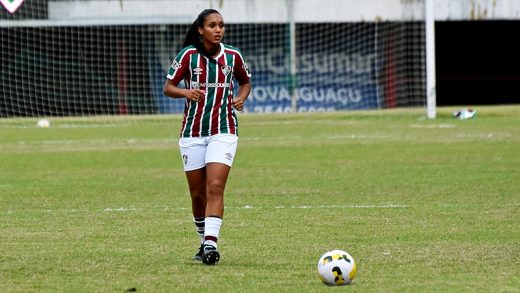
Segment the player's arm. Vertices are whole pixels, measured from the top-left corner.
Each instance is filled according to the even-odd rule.
[[[247,83],[241,84],[240,83],[239,90],[237,95],[233,100],[233,106],[234,106],[236,110],[241,111],[243,110],[243,107],[245,102],[251,91],[251,84],[250,79]]]
[[[163,93],[167,96],[174,98],[182,98],[186,97],[188,99],[193,101],[198,102],[203,100],[205,96],[205,91],[198,89],[186,89],[177,87],[177,84],[175,84],[174,80],[170,79],[166,79],[163,89]]]
[[[233,105],[238,111],[242,111],[245,102],[251,91],[252,86],[251,85],[251,75],[248,64],[244,60],[241,54],[239,54],[236,62],[234,71],[235,73],[235,77],[239,84],[239,90],[237,96],[233,100]]]

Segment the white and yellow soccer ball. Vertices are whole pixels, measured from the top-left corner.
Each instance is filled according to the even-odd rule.
[[[327,252],[322,255],[318,262],[318,271],[320,278],[322,282],[330,286],[336,286],[349,285],[356,276],[357,269],[356,264],[352,256],[348,253],[342,250],[333,250]]]

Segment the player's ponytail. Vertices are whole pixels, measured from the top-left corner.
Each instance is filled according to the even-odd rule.
[[[186,47],[193,45],[196,47],[203,42],[201,42],[201,37],[198,32],[198,26],[199,28],[198,20],[195,20],[191,26],[190,27],[186,34],[184,44],[183,46]]]
[[[198,31],[198,28],[203,28],[204,21],[205,21],[208,15],[215,13],[220,14],[217,10],[213,9],[205,9],[199,14],[197,18],[190,27],[186,34],[184,43],[184,47],[192,45],[197,48],[200,53],[207,57],[209,56],[205,49],[203,45],[202,38]]]

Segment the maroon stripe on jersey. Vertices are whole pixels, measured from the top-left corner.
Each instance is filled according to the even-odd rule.
[[[206,91],[206,96],[207,94],[207,87],[208,77],[207,75],[209,71],[208,72],[207,63],[207,59],[200,54],[198,55],[200,56],[199,63],[199,67],[204,69],[203,70],[201,74],[200,74],[198,79],[197,79],[199,83],[204,83],[204,85],[203,87],[201,84],[200,89]]]
[[[223,97],[224,91],[224,87],[216,87],[216,99],[213,106],[212,113],[211,131],[211,135],[219,134],[220,130],[220,113],[222,104],[225,97]],[[227,65],[226,62],[225,54],[221,54],[223,55],[217,60],[217,69],[216,79],[217,77],[216,83],[224,83],[226,80],[226,76],[223,72],[223,67]]]
[[[228,120],[227,124],[229,128],[231,134],[236,134],[236,130],[237,120],[236,122],[235,117],[232,103],[233,105],[234,92],[233,83],[231,83],[231,85],[229,93],[228,99],[227,112],[228,116],[227,120]],[[233,53],[233,67],[237,61],[237,55]]]
[[[194,50],[190,50],[190,54],[185,54],[182,58],[187,60],[183,62],[188,65],[188,69],[186,73],[185,74],[184,79],[185,87],[189,89],[190,87],[191,89],[191,84],[190,79],[191,81],[193,69],[191,65],[191,60],[193,56],[198,51]],[[183,119],[180,134],[182,136],[186,129],[190,111],[191,111],[192,104],[186,97],[185,102],[184,112]],[[191,128],[192,124],[192,122],[190,126]]]
[[[186,126],[189,110],[189,100],[187,99],[186,98],[185,103],[184,112],[182,124],[180,134],[181,137],[183,133],[184,133]]]
[[[230,134],[236,134],[236,126],[235,128],[236,123],[235,119],[233,115],[233,108],[232,103],[233,95],[229,96],[229,102],[227,106],[228,122],[229,120],[228,124],[230,132]]]

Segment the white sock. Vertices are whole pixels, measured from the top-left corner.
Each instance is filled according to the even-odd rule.
[[[211,245],[217,248],[217,241],[219,236],[220,228],[222,224],[222,219],[217,217],[206,217],[205,220],[204,244]]]

